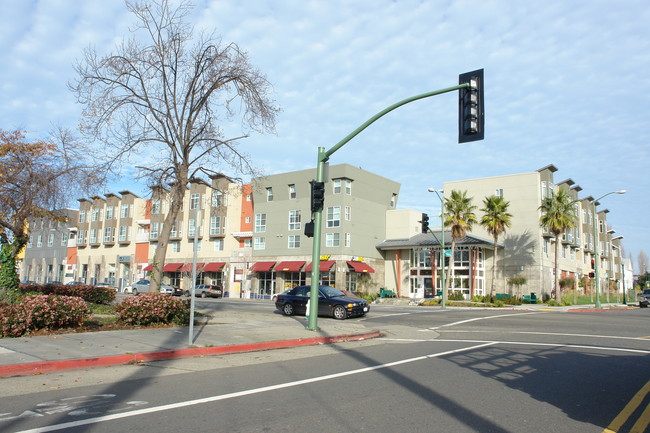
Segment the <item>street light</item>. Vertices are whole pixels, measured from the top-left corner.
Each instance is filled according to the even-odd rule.
[[[625,266],[624,259],[621,254],[621,265],[622,277],[623,299],[623,305],[627,305],[626,300],[625,278]],[[620,235],[613,238],[612,237],[612,242],[615,240],[621,240],[625,237],[621,235]],[[618,250],[619,248],[619,255],[622,251],[619,245]]]
[[[593,223],[594,245],[594,268],[596,300],[595,301],[595,308],[600,310],[601,306],[599,295],[599,288],[600,284],[599,279],[599,265],[600,259],[598,255],[598,248],[599,240],[597,230],[597,224],[598,220],[597,213],[597,205],[601,199],[607,196],[614,194],[625,194],[627,190],[621,190],[617,191],[613,191],[606,194],[593,201],[594,209]]]
[[[428,188],[428,192],[434,192],[438,197],[441,203],[441,241],[439,242],[441,246],[440,250],[441,264],[441,281],[442,293],[441,308],[444,309],[446,308],[446,298],[447,296],[446,292],[445,279],[445,255],[445,242],[444,211],[444,202],[443,197],[441,197],[439,193],[445,194],[443,190],[437,190],[433,188]]]

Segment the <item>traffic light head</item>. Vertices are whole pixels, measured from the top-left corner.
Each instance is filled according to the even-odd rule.
[[[429,229],[429,219],[428,214],[424,213],[422,213],[421,219],[422,233],[428,233]]]
[[[323,209],[324,203],[324,199],[325,191],[324,182],[319,182],[314,180],[310,182],[311,186],[311,211],[315,212]]]
[[[460,89],[459,94],[459,115],[458,119],[459,131],[459,143],[481,140],[484,138],[484,71],[481,69],[474,71],[465,73],[459,75],[459,84],[469,84],[469,87]]]

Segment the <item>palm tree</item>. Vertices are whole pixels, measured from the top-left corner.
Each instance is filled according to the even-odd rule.
[[[474,212],[476,206],[472,205],[472,198],[467,196],[467,191],[452,190],[450,197],[445,198],[445,216],[444,225],[451,228],[452,242],[452,253],[449,268],[447,272],[446,290],[450,289],[451,279],[451,275],[453,271],[455,254],[456,241],[464,237],[467,231],[471,231],[473,224],[477,222]]]
[[[566,229],[576,227],[575,200],[571,199],[566,189],[561,189],[556,193],[543,199],[542,204],[539,209],[543,212],[540,218],[540,225],[545,228],[555,236],[554,283],[555,299],[558,303],[561,302],[561,294],[558,285],[559,278],[558,257],[558,250],[560,243],[560,238]]]
[[[486,229],[488,233],[492,235],[494,243],[494,249],[491,284],[490,295],[494,297],[495,291],[496,268],[497,250],[497,245],[498,237],[506,231],[511,225],[512,214],[507,212],[510,202],[503,199],[503,197],[494,195],[484,198],[483,203],[484,207],[480,210],[485,213],[479,223]]]

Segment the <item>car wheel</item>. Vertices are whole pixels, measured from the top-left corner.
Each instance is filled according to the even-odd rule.
[[[282,309],[284,315],[288,316],[292,316],[294,313],[294,308],[292,304],[288,303],[286,305],[285,303]]]
[[[344,307],[340,305],[338,305],[334,307],[333,312],[333,317],[338,320],[342,320],[347,318],[347,313]]]
[[[639,304],[640,308],[645,308],[649,305],[644,304],[640,304],[642,303]]]
[[[138,294],[138,290],[135,288],[132,289],[132,294],[135,296],[139,295]]]
[[[191,291],[187,290],[184,292],[184,296],[186,297],[190,297],[190,292]]]
[[[207,296],[206,292],[201,292],[201,298],[206,298]]]

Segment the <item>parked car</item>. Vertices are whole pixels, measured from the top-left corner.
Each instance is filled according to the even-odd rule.
[[[650,300],[650,289],[644,289],[637,297],[637,299],[639,303],[639,307],[642,308],[647,308],[649,304]]]
[[[364,299],[346,296],[342,291],[330,286],[320,285],[319,290],[318,316],[329,316],[341,320],[351,317],[359,316],[363,316],[368,313],[370,308],[368,303]],[[275,307],[285,315],[290,316],[294,314],[305,314],[308,301],[310,297],[311,286],[298,286],[285,293],[279,294],[275,302]]]
[[[99,282],[94,284],[95,287],[105,287],[110,288],[114,290],[116,290],[118,289],[114,286],[108,283],[105,283]]]
[[[85,283],[82,282],[73,280],[68,282],[64,285],[81,285]]]
[[[275,303],[277,299],[277,297],[281,294],[286,294],[292,289],[288,289],[279,294],[277,293],[273,295],[272,294],[271,301]]]
[[[124,290],[125,293],[131,293],[136,296],[140,293],[144,293],[149,292],[150,288],[150,280],[144,279],[134,283],[130,286],[126,286]],[[183,292],[179,289],[164,283],[161,283],[160,293],[165,294],[176,296],[181,296]]]
[[[199,296],[203,298],[209,297],[222,298],[223,294],[221,287],[216,285],[201,284],[203,285],[198,285],[194,288],[194,292],[195,296]],[[185,295],[189,297],[190,295],[190,290],[186,290]]]

